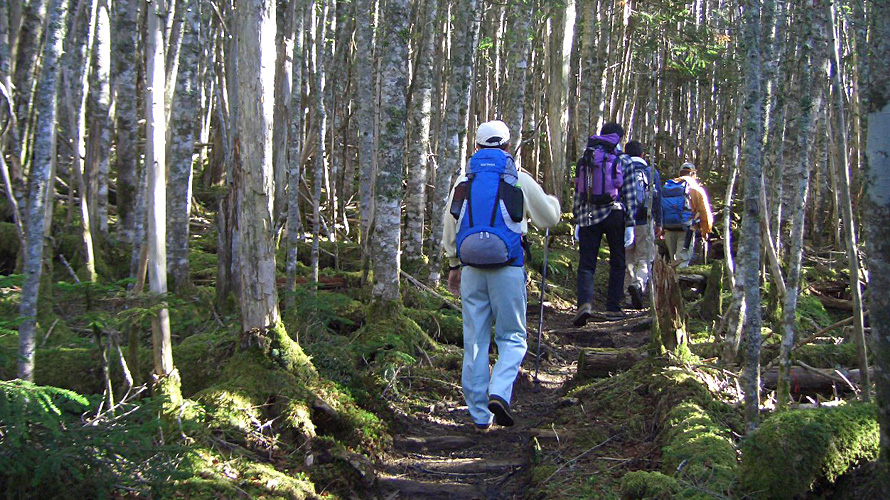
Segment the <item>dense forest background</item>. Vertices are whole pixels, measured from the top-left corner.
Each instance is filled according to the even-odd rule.
[[[890,218],[890,85],[884,66],[890,58],[890,1],[826,0],[509,0],[497,3],[472,0],[0,0],[0,167],[3,172],[0,256],[2,394],[0,405],[0,485],[10,497],[54,496],[89,483],[95,494],[177,496],[165,482],[217,497],[245,487],[216,465],[237,456],[239,474],[288,485],[264,491],[287,497],[360,494],[364,473],[391,445],[388,398],[397,398],[397,381],[438,349],[430,334],[458,321],[452,296],[439,284],[445,265],[440,242],[447,193],[472,151],[476,124],[498,118],[509,124],[516,161],[569,209],[574,166],[589,136],[609,121],[620,122],[667,179],[691,161],[712,198],[717,221],[710,257],[715,260],[717,312],[702,315],[699,302],[665,295],[685,279],[666,269],[653,299],[650,360],[734,373],[739,437],[755,434],[766,416],[799,405],[797,349],[833,330],[850,353],[844,374],[837,363],[813,369],[843,388],[855,411],[866,408],[871,450],[846,459],[846,466],[874,462],[872,487],[890,497],[890,312],[887,223]],[[530,285],[546,267],[553,275],[547,307],[568,310],[573,301],[571,221],[569,213],[547,240],[537,233]],[[764,494],[731,481],[718,498]],[[284,449],[288,455],[257,466],[256,453]],[[812,323],[812,305],[844,313]],[[319,476],[307,456],[339,465]],[[709,355],[692,348],[698,332],[709,340]],[[765,393],[761,375],[774,372],[776,392]],[[845,471],[827,467],[820,477],[834,480]],[[539,250],[548,244],[557,252],[545,263]],[[322,481],[339,485],[325,494]]]

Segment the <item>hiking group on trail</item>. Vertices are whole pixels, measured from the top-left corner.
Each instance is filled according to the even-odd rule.
[[[496,120],[479,124],[476,134],[476,150],[451,190],[447,201],[442,243],[449,264],[448,289],[461,298],[464,351],[462,371],[462,390],[476,432],[487,433],[493,423],[509,427],[515,423],[510,404],[514,383],[527,350],[526,331],[527,294],[525,265],[527,246],[525,240],[529,222],[544,230],[558,224],[561,213],[558,197],[546,194],[533,177],[517,168],[510,153],[510,131],[504,122]],[[678,177],[661,185],[659,171],[647,163],[641,142],[629,141],[622,152],[623,127],[616,123],[605,123],[598,134],[589,137],[586,148],[575,169],[573,213],[580,257],[577,273],[577,310],[572,323],[583,327],[593,316],[594,277],[601,240],[605,235],[609,249],[609,274],[604,319],[616,320],[624,317],[625,282],[631,307],[642,310],[650,282],[650,270],[656,255],[656,239],[664,238],[671,259],[676,267],[686,267],[691,260],[697,230],[704,236],[710,232],[713,221],[707,194],[695,178],[695,167],[690,163],[683,164]],[[488,366],[492,324],[498,356],[493,367]]]

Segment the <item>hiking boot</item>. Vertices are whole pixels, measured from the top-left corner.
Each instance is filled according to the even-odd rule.
[[[613,321],[621,320],[626,318],[626,314],[621,309],[613,311],[614,310],[608,310],[603,313],[603,316],[606,320]]]
[[[638,283],[634,283],[628,287],[628,293],[630,297],[631,306],[635,309],[644,309],[644,304],[642,290]]]
[[[495,423],[501,426],[508,427],[514,425],[514,419],[509,408],[509,403],[499,396],[493,395],[489,399],[488,408],[493,414]]]
[[[475,433],[480,434],[485,434],[489,432],[492,424],[488,423],[484,424],[474,423],[474,429]]]
[[[580,305],[577,313],[572,320],[575,327],[579,327],[584,326],[590,318],[592,314],[592,307],[590,303],[586,303],[581,305]]]

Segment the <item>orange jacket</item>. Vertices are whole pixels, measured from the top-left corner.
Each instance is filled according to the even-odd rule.
[[[682,176],[675,179],[678,182],[683,181],[687,182],[689,191],[690,207],[693,213],[693,219],[699,220],[699,229],[703,235],[710,233],[713,226],[713,217],[708,196],[705,190],[694,176]]]

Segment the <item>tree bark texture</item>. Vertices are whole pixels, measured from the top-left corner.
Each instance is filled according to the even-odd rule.
[[[748,307],[745,313],[744,334],[747,342],[741,383],[744,394],[746,431],[750,433],[759,425],[760,383],[761,311],[760,269],[761,265],[760,188],[762,173],[763,102],[762,95],[762,69],[760,7],[760,0],[746,0],[742,2],[743,14],[743,35],[746,58],[744,72],[747,83],[745,90],[744,121],[745,136],[743,164],[744,172],[744,210],[740,241],[739,258],[741,270],[738,274]]]
[[[276,0],[251,0],[240,4],[235,12],[235,32],[238,39],[238,136],[234,151],[234,180],[238,194],[240,210],[237,229],[240,259],[239,269],[241,285],[240,296],[242,330],[264,329],[280,322],[276,284],[272,210],[273,183],[272,128],[274,120],[274,103]]]
[[[126,242],[133,242],[135,227],[135,208],[139,177],[137,167],[138,149],[136,136],[138,130],[136,100],[128,97],[136,95],[136,36],[137,32],[135,0],[117,0],[114,7],[114,18],[112,68],[113,91],[115,95],[115,116],[116,142],[115,169],[117,173],[117,207],[119,220],[118,231],[122,240]]]
[[[890,294],[886,293],[890,288],[890,240],[887,236],[887,222],[890,218],[890,73],[882,69],[890,58],[890,2],[873,2],[872,18],[873,41],[868,60],[869,78],[865,91],[868,117],[867,160],[864,175],[866,191],[863,210],[864,236],[868,258],[869,274],[869,286],[868,301],[872,351],[875,367],[874,379],[880,427],[880,456],[876,476],[879,480],[883,497],[890,497]]]
[[[399,301],[401,202],[401,188],[406,120],[405,112],[408,83],[408,51],[406,35],[409,29],[408,16],[410,9],[408,0],[390,0],[385,7],[382,47],[381,88],[380,110],[381,118],[379,164],[376,181],[375,237],[373,246],[374,278],[373,294],[376,300],[382,302]]]
[[[166,11],[162,1],[155,0],[148,6],[146,40],[146,83],[145,102],[146,124],[146,151],[145,160],[147,176],[147,236],[150,292],[160,295],[167,294],[166,237],[166,119],[164,105],[165,91],[164,50],[162,14]],[[154,375],[161,380],[170,377],[174,372],[169,312],[165,306],[152,315],[152,330],[154,361]]]
[[[43,267],[45,237],[52,214],[52,200],[54,185],[57,137],[56,122],[60,75],[60,57],[67,30],[68,4],[63,0],[53,0],[51,7],[46,31],[47,35],[42,56],[42,65],[37,87],[35,106],[38,111],[32,166],[29,182],[28,216],[26,226],[26,237],[27,245],[23,266],[24,282],[22,286],[20,310],[18,378],[33,382],[39,291]]]

